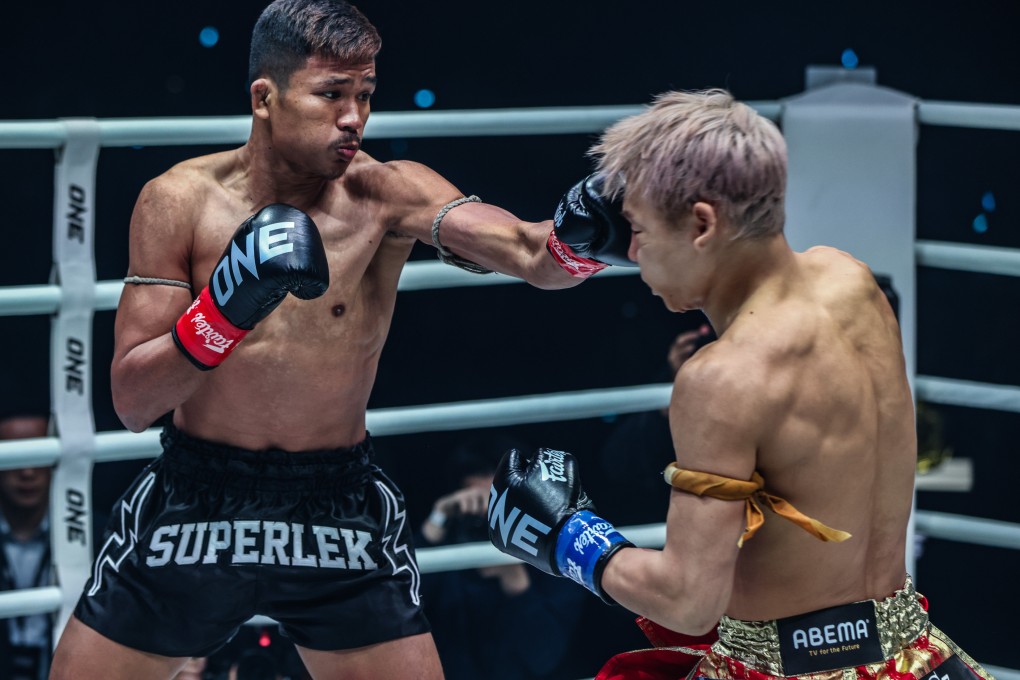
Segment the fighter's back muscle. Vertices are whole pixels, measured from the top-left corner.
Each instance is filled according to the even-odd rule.
[[[769,512],[764,528],[741,549],[729,614],[743,618],[773,618],[856,598],[881,597],[901,584],[903,542],[909,509],[914,455],[912,404],[906,384],[898,331],[889,308],[865,267],[835,250],[817,249],[798,256],[800,280],[754,309],[747,309],[700,360],[714,365],[726,395],[746,391],[747,395],[723,401],[741,411],[737,417],[748,420],[755,467],[764,477],[769,491],[785,498],[806,514],[854,535],[843,544],[821,542]],[[784,593],[781,600],[771,601],[767,593]]]

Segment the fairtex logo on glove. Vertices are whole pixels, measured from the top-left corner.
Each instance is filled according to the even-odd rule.
[[[584,528],[582,532],[575,537],[573,544],[573,548],[576,553],[583,553],[587,551],[590,546],[597,545],[601,546],[605,545],[605,536],[611,532],[615,532],[614,526],[608,522],[603,520],[594,523]]]
[[[583,571],[581,565],[568,557],[566,560],[566,568],[563,572],[563,575],[581,585],[586,587]]]
[[[565,452],[545,449],[540,449],[538,457],[538,462],[540,466],[542,474],[542,481],[566,482],[564,456]]]
[[[173,330],[174,340],[190,360],[204,370],[217,366],[232,352],[249,331],[236,327],[227,320],[211,300],[209,288],[205,287],[188,309],[178,320]]]
[[[559,266],[575,278],[586,279],[609,266],[598,261],[582,257],[576,254],[567,244],[562,242],[553,231],[547,240],[547,249]]]
[[[195,329],[195,334],[205,338],[204,346],[211,350],[222,354],[230,348],[234,343],[234,339],[228,339],[216,330],[207,320],[203,313],[197,312],[190,320]]]

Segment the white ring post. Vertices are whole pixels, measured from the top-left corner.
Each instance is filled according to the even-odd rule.
[[[91,478],[95,443],[95,429],[92,408],[92,324],[96,276],[94,258],[95,175],[100,145],[99,124],[93,119],[63,120],[67,130],[67,143],[59,152],[55,173],[53,238],[54,276],[61,289],[60,304],[52,323],[51,346],[51,386],[53,410],[61,451],[51,488],[51,540],[55,571],[61,587],[62,605],[54,626],[54,643],[58,640],[88,577],[92,560],[92,522]]]

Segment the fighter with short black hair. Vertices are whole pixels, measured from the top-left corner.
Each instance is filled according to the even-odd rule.
[[[440,678],[442,672],[418,593],[418,576],[402,494],[375,464],[365,422],[367,404],[393,312],[400,273],[416,241],[433,244],[444,261],[478,272],[499,271],[548,289],[576,285],[615,258],[624,263],[627,224],[610,202],[583,187],[564,198],[551,221],[529,222],[463,193],[431,169],[410,161],[378,162],[360,148],[377,79],[378,32],[361,12],[341,0],[277,0],[263,11],[253,31],[250,62],[251,135],[242,147],[184,161],[145,184],[131,220],[129,271],[116,319],[112,383],[114,406],[126,427],[139,432],[170,412],[162,434],[163,454],[141,474],[114,509],[89,581],[55,651],[53,680],[170,678],[188,659],[215,650],[254,614],[271,616],[295,643],[313,678]]]

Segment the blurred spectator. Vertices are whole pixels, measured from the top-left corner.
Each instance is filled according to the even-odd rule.
[[[52,583],[49,532],[49,501],[52,467],[0,470],[0,591],[47,586]],[[48,677],[52,643],[52,618],[49,613],[0,619],[4,632],[0,639],[0,678],[7,680],[39,680]],[[0,419],[0,439],[5,440],[45,437],[48,431],[48,417],[39,415],[18,415]]]
[[[571,647],[586,594],[565,580],[551,576],[522,563],[426,574],[422,578],[422,596],[447,680],[534,680],[570,677],[562,669],[571,663]],[[419,534],[418,547],[488,540],[485,521],[489,490],[497,461],[507,449],[515,446],[527,450],[520,442],[495,435],[478,442],[465,443],[454,452],[451,477],[459,487],[437,499]]]

